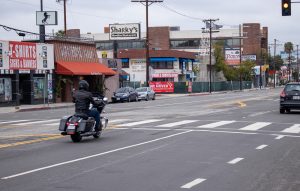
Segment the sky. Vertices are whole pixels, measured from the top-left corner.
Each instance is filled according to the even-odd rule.
[[[161,3],[153,3],[149,8],[149,26],[178,26],[183,30],[200,30],[205,26],[202,19],[219,19],[215,24],[220,24],[227,28],[234,28],[243,23],[260,23],[262,27],[268,27],[269,31],[269,43],[273,44],[275,38],[280,45],[276,48],[281,50],[285,42],[291,42],[295,45],[300,43],[300,27],[299,23],[300,17],[300,3],[296,3],[292,4],[292,15],[283,17],[281,14],[281,0],[165,0]],[[134,2],[130,0],[67,0],[67,29],[79,28],[82,33],[103,33],[104,27],[114,23],[141,23],[143,33],[145,30],[145,6],[140,3]],[[39,29],[36,23],[36,11],[40,11],[40,4],[41,0],[0,0],[0,25],[4,25],[22,30],[39,33]],[[52,33],[64,28],[63,13],[63,2],[58,3],[57,0],[43,0],[44,11],[58,11],[58,26],[46,26],[46,33]],[[23,40],[13,31],[7,31],[0,27],[0,40]]]

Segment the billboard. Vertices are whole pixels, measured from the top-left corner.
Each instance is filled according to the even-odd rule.
[[[138,23],[130,23],[126,24],[110,24],[109,27],[109,31],[110,31],[109,35],[109,39],[112,40],[135,40],[140,39],[141,33],[140,28],[140,24]]]
[[[37,69],[37,56],[36,52],[37,52],[36,44],[34,43],[23,42],[9,41],[9,69]]]
[[[149,82],[149,86],[157,93],[174,93],[174,82],[170,82],[156,81],[152,81],[154,82]]]

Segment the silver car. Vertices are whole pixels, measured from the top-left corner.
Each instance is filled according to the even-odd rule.
[[[155,92],[150,88],[152,87],[139,87],[141,88],[137,88],[136,90],[138,94],[138,98],[139,102],[141,100],[147,100],[145,101],[151,100],[149,99],[155,100]]]

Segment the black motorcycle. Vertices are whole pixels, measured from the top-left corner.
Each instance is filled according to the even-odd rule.
[[[65,116],[61,119],[59,127],[59,130],[62,131],[61,135],[70,135],[71,138],[73,142],[80,142],[82,139],[82,137],[93,136],[94,138],[98,138],[100,137],[102,132],[107,126],[108,122],[107,118],[101,115],[108,100],[106,97],[98,96],[94,97],[93,98],[97,104],[98,105],[94,105],[90,104],[90,109],[97,109],[100,115],[100,124],[102,131],[96,131],[95,130],[96,122],[94,118],[92,117],[88,117],[86,114],[82,113],[75,113],[74,115],[70,116]]]

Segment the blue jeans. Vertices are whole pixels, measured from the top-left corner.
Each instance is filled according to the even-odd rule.
[[[96,110],[98,109],[92,109],[88,111],[87,114],[89,117],[93,117],[95,119],[96,123],[96,128],[94,129],[98,130],[101,130],[101,127],[99,126],[100,122],[100,113]]]

